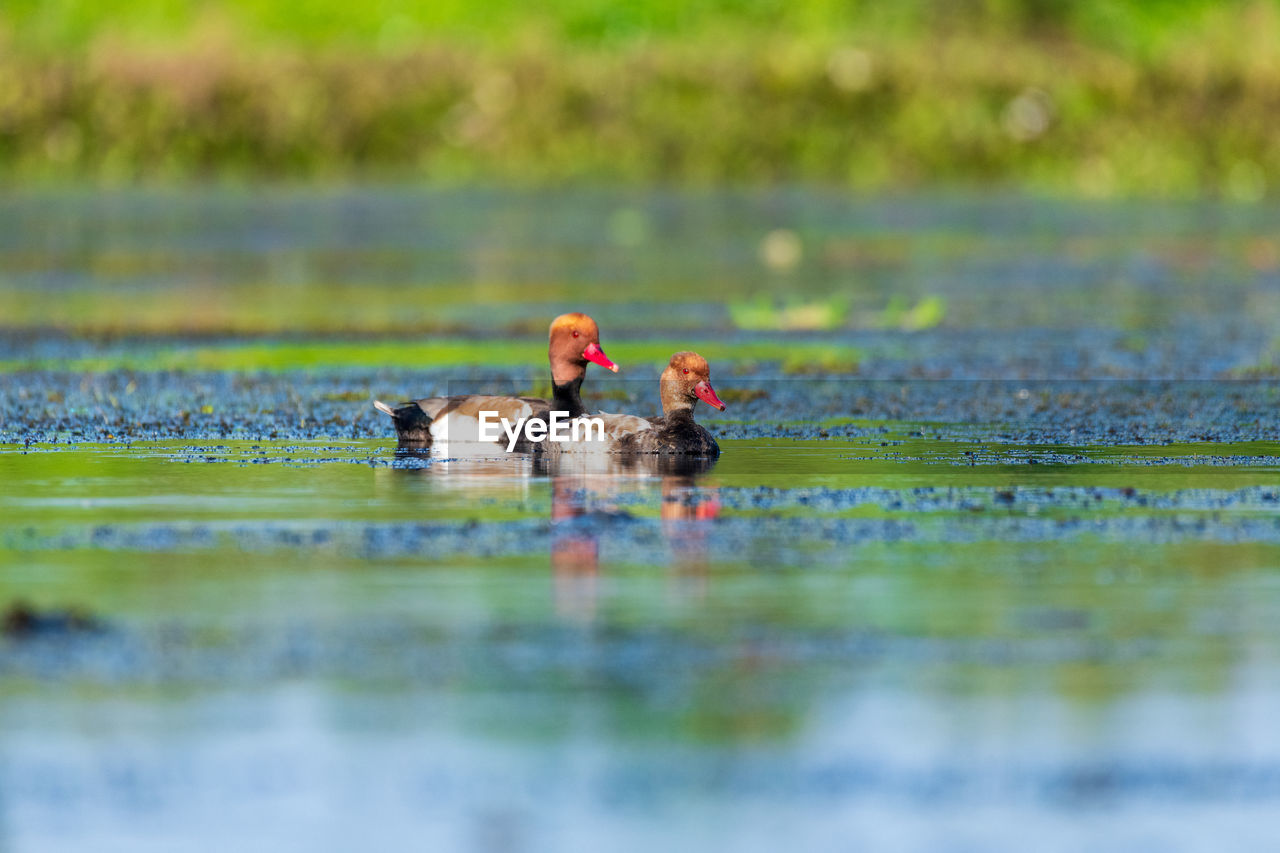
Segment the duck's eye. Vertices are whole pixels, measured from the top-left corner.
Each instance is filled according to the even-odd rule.
[[[576,338],[580,336],[580,335],[579,331],[575,330],[572,332],[574,338]]]
[[[684,368],[686,369],[683,369],[683,373],[687,375],[690,372],[688,368]]]

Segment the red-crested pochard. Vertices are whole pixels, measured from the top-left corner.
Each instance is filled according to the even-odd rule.
[[[555,318],[550,325],[548,352],[553,384],[553,395],[550,400],[530,397],[473,395],[456,395],[429,398],[402,403],[394,408],[380,401],[374,401],[374,407],[392,417],[400,443],[426,447],[435,442],[453,441],[480,442],[478,415],[482,411],[491,412],[513,424],[533,416],[545,420],[551,411],[568,411],[573,418],[586,414],[579,393],[589,361],[615,372],[620,368],[606,356],[600,345],[598,326],[592,318],[583,313],[566,313]],[[522,437],[514,449],[518,452],[529,452],[534,447]]]
[[[696,352],[675,352],[660,378],[660,395],[664,415],[651,418],[622,414],[602,414],[589,416],[603,420],[605,439],[570,442],[545,442],[540,449],[549,454],[566,453],[605,452],[623,454],[650,454],[718,457],[720,451],[717,443],[708,431],[694,420],[694,408],[699,399],[723,412],[726,407],[716,394],[710,382],[710,372],[708,362]]]

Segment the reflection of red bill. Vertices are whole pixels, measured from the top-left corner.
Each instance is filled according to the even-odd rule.
[[[726,405],[718,398],[710,383],[704,380],[697,383],[694,389],[694,393],[702,400],[722,412],[726,409]]]
[[[592,342],[586,348],[583,353],[584,358],[616,373],[619,369],[617,365],[609,359],[598,343]]]

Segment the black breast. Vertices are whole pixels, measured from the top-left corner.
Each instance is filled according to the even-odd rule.
[[[620,440],[618,450],[622,452],[673,455],[694,455],[714,458],[719,456],[719,447],[709,432],[690,417],[653,418],[654,428],[625,436]]]

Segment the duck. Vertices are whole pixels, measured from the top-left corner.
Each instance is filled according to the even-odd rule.
[[[710,368],[705,358],[695,352],[681,351],[672,356],[659,381],[663,415],[649,418],[626,414],[602,414],[590,416],[603,423],[603,439],[588,431],[593,440],[554,443],[549,441],[538,447],[541,452],[552,457],[574,453],[653,454],[668,456],[695,456],[716,459],[720,453],[719,446],[709,431],[694,420],[694,409],[699,400],[723,412],[726,408],[710,383]]]
[[[513,424],[531,417],[546,419],[551,411],[566,411],[571,419],[587,414],[579,393],[589,363],[595,363],[617,374],[619,367],[605,353],[600,343],[599,326],[585,313],[571,312],[556,317],[550,324],[548,354],[551,370],[553,393],[551,399],[521,396],[457,395],[426,398],[391,406],[379,400],[372,402],[375,408],[391,417],[400,445],[421,448],[449,441],[480,442],[479,412],[491,412]],[[517,452],[529,452],[535,448],[523,436],[513,449]]]

